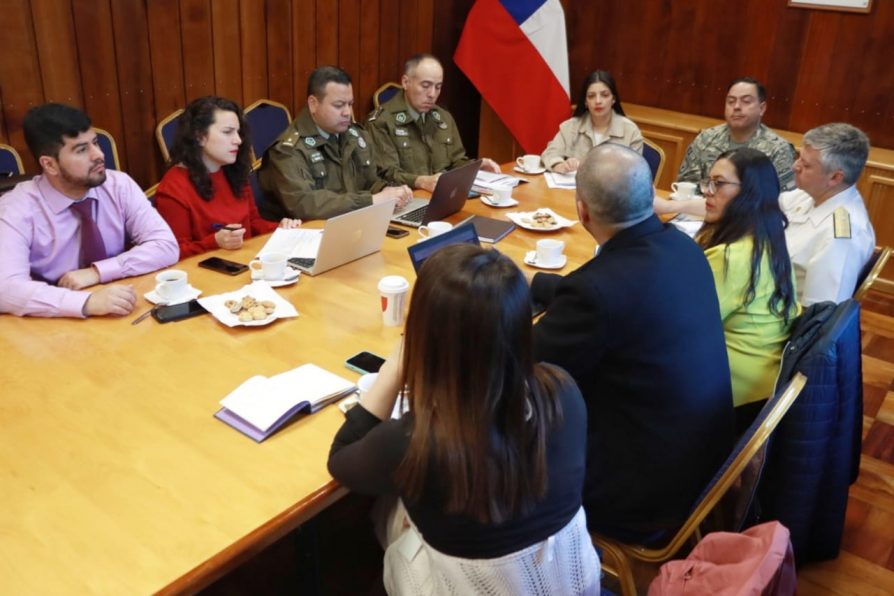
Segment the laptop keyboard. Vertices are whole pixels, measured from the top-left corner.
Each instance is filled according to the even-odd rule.
[[[399,219],[410,222],[419,223],[420,225],[426,215],[427,209],[427,205],[419,208],[415,210],[399,216]]]
[[[289,259],[288,258],[288,262],[300,268],[310,269],[314,266],[316,259],[314,258],[302,258],[294,257]]]

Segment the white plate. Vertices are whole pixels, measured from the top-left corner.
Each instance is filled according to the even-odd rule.
[[[524,169],[517,165],[513,167],[514,171],[522,174],[531,175],[536,175],[543,174],[546,170],[544,166],[540,166],[530,171]]]
[[[549,264],[541,264],[536,261],[536,251],[530,251],[526,253],[524,261],[527,265],[543,269],[562,269],[567,263],[567,256],[563,254],[559,260],[555,263]]]
[[[265,281],[256,281],[236,291],[202,298],[199,302],[213,317],[228,327],[243,326],[262,326],[267,325],[280,318],[295,317],[299,315],[294,306],[283,298]],[[274,302],[276,306],[274,312],[265,319],[245,322],[240,321],[237,315],[232,313],[223,304],[229,300],[241,300],[245,295],[250,295],[260,301],[269,300]]]
[[[482,194],[480,198],[481,202],[486,205],[490,207],[497,208],[506,208],[516,206],[520,203],[516,200],[511,198],[507,201],[499,203],[495,202],[492,202],[493,195],[487,194]]]
[[[567,219],[557,214],[549,208],[542,208],[535,211],[529,212],[511,212],[506,214],[508,218],[521,227],[528,230],[539,232],[549,232],[558,230],[565,227],[569,227],[577,223],[577,221]],[[546,213],[552,216],[556,222],[555,225],[547,227],[540,227],[532,225],[532,216],[537,212],[542,213]]]
[[[150,291],[144,294],[144,298],[151,303],[157,305],[161,303],[169,305],[174,305],[184,303],[199,297],[201,295],[202,291],[193,287],[194,286],[189,285],[185,294],[181,297],[175,300],[169,302],[165,299],[161,297],[153,290]]]
[[[271,287],[280,287],[290,285],[298,281],[301,271],[290,266],[286,266],[286,275],[285,279],[272,281],[268,280],[263,280],[260,276],[256,277],[254,270],[252,273],[252,281],[265,281]]]

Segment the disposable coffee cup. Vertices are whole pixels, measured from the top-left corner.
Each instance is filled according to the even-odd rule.
[[[155,293],[161,298],[167,301],[176,300],[184,296],[188,288],[188,277],[186,272],[182,270],[170,269],[158,273],[155,278],[156,280]]]
[[[398,276],[386,276],[381,279],[378,285],[378,289],[380,294],[380,301],[383,318],[383,324],[386,326],[400,326],[403,322],[403,316],[409,285],[408,281],[404,277]]]
[[[671,186],[672,192],[671,199],[684,200],[692,199],[695,194],[697,184],[690,182],[675,182]]]
[[[453,226],[451,223],[443,221],[433,221],[419,227],[418,230],[419,235],[425,238],[430,238],[444,233],[451,230]]]
[[[526,172],[534,171],[540,167],[540,155],[528,154],[517,158],[516,162],[519,168]]]
[[[565,244],[563,241],[552,239],[541,239],[536,244],[536,260],[538,264],[548,266],[558,264],[561,260]]]
[[[261,279],[269,281],[278,281],[284,279],[286,270],[287,260],[287,256],[283,254],[273,253],[263,255],[257,259],[252,260],[249,264],[252,274],[252,279]]]

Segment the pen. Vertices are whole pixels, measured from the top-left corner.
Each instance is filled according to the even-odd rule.
[[[232,226],[216,223],[212,225],[212,229],[216,231],[222,230],[231,231],[237,231],[243,228],[240,226]]]

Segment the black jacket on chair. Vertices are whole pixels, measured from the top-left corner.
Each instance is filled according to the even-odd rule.
[[[863,393],[859,302],[848,300],[840,304],[826,302],[810,305],[794,325],[789,343],[784,350],[777,391],[797,372],[807,375],[807,384],[773,435],[758,490],[761,520],[778,520],[789,528],[797,563],[837,558],[842,537],[849,486],[857,478],[862,441]]]
[[[718,301],[712,275],[703,251],[686,235],[652,217],[618,233],[602,246],[598,255],[568,276],[537,274],[531,284],[534,300],[549,306],[534,330],[535,358],[560,365],[571,374],[580,387],[588,408],[587,473],[583,498],[590,529],[621,539],[676,527],[685,520],[699,494],[732,449],[733,440],[730,374]]]

